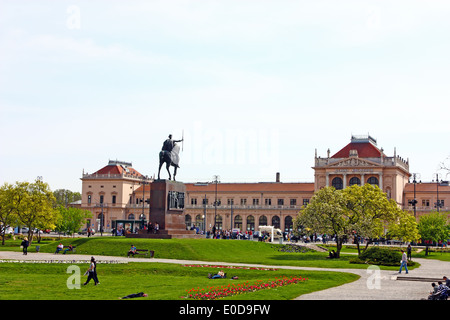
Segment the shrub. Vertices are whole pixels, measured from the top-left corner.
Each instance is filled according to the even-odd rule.
[[[399,266],[402,255],[399,251],[387,248],[371,247],[366,250],[356,259],[351,259],[350,263],[364,263],[376,265],[393,266]]]

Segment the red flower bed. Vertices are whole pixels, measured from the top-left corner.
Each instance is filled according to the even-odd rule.
[[[202,289],[198,288],[196,289],[186,290],[187,295],[181,298],[189,299],[204,300],[212,300],[219,299],[224,297],[267,289],[275,288],[298,283],[303,282],[308,280],[307,278],[295,277],[290,278],[284,277],[281,279],[270,280],[264,283],[262,280],[257,280],[255,283],[251,284],[248,281],[244,283],[240,284],[229,284],[225,286],[208,287],[207,289]]]
[[[217,265],[199,264],[184,264],[183,267],[203,267],[212,268],[231,269],[240,269],[255,270],[274,271],[279,270],[274,268],[252,267],[247,267],[235,266],[225,265],[227,266],[221,265]]]

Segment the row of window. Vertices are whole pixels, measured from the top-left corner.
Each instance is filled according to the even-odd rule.
[[[111,202],[112,204],[116,204],[117,202],[117,197],[116,195],[112,195]],[[103,204],[105,199],[104,195],[99,195],[99,203],[102,204]],[[87,198],[88,204],[92,204],[92,195],[90,194],[88,194]]]
[[[422,207],[430,207],[431,205],[435,206],[436,204],[437,203],[432,203],[430,199],[422,199]],[[436,201],[438,203],[440,207],[444,207],[445,205],[445,203],[443,199],[440,199]],[[408,200],[408,202],[409,204],[411,200]]]
[[[200,199],[200,201],[196,198],[191,198],[191,205],[199,205],[201,201],[202,206],[203,205],[208,205],[209,203],[209,199],[207,198]],[[285,204],[285,199],[276,199],[276,205],[280,206],[284,206]],[[249,205],[248,199],[246,198],[241,198],[240,201],[240,205],[245,206],[245,205]],[[274,200],[270,198],[266,198],[265,200],[264,198],[264,205],[269,206],[273,205],[272,204],[272,200]],[[256,198],[252,199],[252,205],[255,206],[259,206],[260,204],[260,200],[259,198]],[[289,199],[289,205],[294,206],[298,205],[297,204],[297,199]],[[227,199],[227,205],[234,205],[234,199]],[[303,205],[305,205],[309,204],[310,199],[303,199]],[[221,201],[219,198],[218,201],[217,205],[221,205]],[[214,201],[211,203],[214,204]]]
[[[339,190],[343,189],[343,179],[339,177],[335,177],[332,181],[331,185],[336,189]],[[361,184],[361,180],[357,177],[353,177],[349,180],[349,184],[350,186],[355,185],[355,184],[360,186]],[[368,184],[376,185],[378,186],[379,185],[379,181],[378,178],[374,177],[370,177],[367,181]]]
[[[116,195],[112,195],[111,198],[111,204],[116,204],[117,202],[117,197]],[[105,196],[103,195],[99,195],[99,203],[101,204],[105,203]],[[88,194],[87,199],[88,204],[92,204],[92,195],[90,194]],[[142,198],[136,198],[135,201],[136,204],[142,204]],[[129,203],[131,204],[133,199],[130,195],[130,198]],[[149,203],[149,199],[148,198],[144,201],[147,203]]]
[[[281,228],[281,221],[279,216],[273,216],[271,219],[270,224],[266,216],[263,215],[258,218],[258,226],[271,225],[277,228]],[[185,223],[188,227],[194,224],[202,228],[205,222],[201,214],[195,217],[195,221],[192,221],[192,217],[189,215],[185,215]],[[247,216],[246,221],[245,229],[255,231],[255,217],[250,215],[251,216]],[[232,228],[238,228],[242,231],[244,226],[243,223],[244,222],[242,216],[237,215],[234,219]],[[286,216],[284,219],[284,226],[286,230],[292,229],[293,225],[293,218],[290,216]],[[216,227],[219,229],[223,229],[223,218],[221,215],[217,215],[215,221],[216,219]]]

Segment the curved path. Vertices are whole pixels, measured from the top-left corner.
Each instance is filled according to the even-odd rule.
[[[264,267],[304,270],[310,270],[340,272],[346,272],[358,274],[361,278],[356,281],[336,287],[303,295],[294,300],[417,300],[425,299],[431,289],[431,282],[436,282],[441,279],[445,275],[450,276],[450,262],[446,262],[428,259],[413,259],[422,265],[418,268],[412,270],[406,275],[404,271],[400,274],[396,271],[389,271],[367,268],[369,269],[339,269],[317,268],[271,265]],[[70,262],[77,263],[84,262],[88,263],[90,259],[91,255],[69,254],[65,255],[61,254],[41,253],[31,252],[24,256],[21,252],[0,251],[0,260],[27,261]],[[151,262],[185,264],[211,264],[245,266],[257,266],[261,267],[261,265],[232,263],[166,259],[150,258],[134,258],[107,256],[95,256],[97,261],[103,261],[120,263],[133,262]]]

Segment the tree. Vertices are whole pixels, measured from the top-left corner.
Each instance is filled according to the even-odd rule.
[[[386,223],[392,222],[399,218],[402,214],[402,210],[398,206],[394,200],[388,199],[386,195],[378,186],[374,186],[370,184],[366,184],[362,186],[354,185],[342,190],[346,197],[347,201],[347,209],[355,216],[353,228],[355,237],[361,237],[367,240],[364,252],[373,241],[373,240],[383,236]],[[355,241],[360,255],[361,254],[359,241]]]
[[[426,215],[421,216],[419,219],[418,229],[422,240],[426,242],[426,255],[428,255],[429,244],[434,242],[437,243],[441,241],[447,241],[450,237],[449,226],[448,222],[447,213],[439,212],[434,211]]]
[[[0,189],[0,225],[4,227],[1,228],[2,244],[3,246],[5,243],[5,235],[6,227],[17,223],[18,218],[17,213],[19,208],[22,207],[26,200],[28,195],[26,191],[28,183],[21,183],[17,182],[15,186],[8,183],[5,183]]]
[[[309,228],[314,232],[335,235],[337,247],[337,255],[339,256],[344,240],[352,236],[365,238],[369,240],[366,245],[365,251],[374,238],[378,238],[383,235],[386,222],[394,221],[401,215],[402,211],[393,200],[389,200],[386,195],[382,190],[369,184],[362,186],[353,185],[342,190],[337,190],[333,187],[326,187],[316,192],[307,207],[300,212],[296,222],[304,227]],[[360,252],[359,242],[356,241],[359,254]]]
[[[332,187],[325,187],[315,193],[310,202],[299,214],[296,220],[296,225],[301,225],[305,228],[309,228],[314,232],[325,234],[334,235],[335,237],[337,247],[335,256],[340,257],[340,253],[344,241],[353,229],[354,219],[354,215],[348,215],[349,212],[346,208],[347,200],[343,192]]]
[[[419,240],[420,236],[419,234],[418,225],[414,216],[410,213],[406,211],[401,211],[400,215],[388,226],[388,234],[393,238],[401,240],[405,242],[413,242]]]
[[[62,233],[73,234],[80,230],[80,229],[85,223],[87,219],[92,218],[92,214],[90,211],[77,208],[60,206],[57,210],[58,210],[58,218],[57,218],[55,230]]]
[[[27,194],[26,201],[23,201],[22,205],[18,207],[17,213],[20,223],[28,227],[28,235],[29,241],[31,244],[33,237],[33,231],[34,229],[43,225],[53,225],[56,217],[53,205],[55,198],[48,185],[38,178],[34,183],[26,183],[26,190]]]
[[[69,190],[63,189],[58,189],[53,192],[53,194],[56,200],[55,205],[55,207],[63,206],[66,207],[71,203],[81,199],[81,194],[78,192],[73,192]]]

